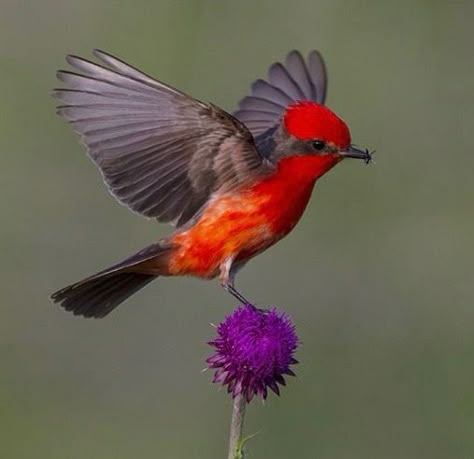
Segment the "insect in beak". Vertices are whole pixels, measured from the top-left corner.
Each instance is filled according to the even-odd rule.
[[[339,153],[343,156],[346,157],[361,159],[367,164],[371,163],[373,160],[372,156],[374,153],[374,151],[370,153],[368,149],[363,150],[353,145],[349,145],[349,147]]]

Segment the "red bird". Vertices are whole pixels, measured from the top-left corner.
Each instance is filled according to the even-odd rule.
[[[53,294],[52,299],[75,314],[87,317],[104,317],[131,295],[158,277],[191,275],[207,279],[219,276],[221,285],[243,303],[248,301],[234,288],[235,274],[248,260],[277,242],[291,231],[303,214],[317,179],[347,156],[371,162],[371,153],[352,146],[348,126],[325,105],[327,78],[323,59],[317,51],[311,51],[306,62],[298,51],[289,52],[284,63],[275,63],[270,67],[267,81],[259,79],[252,85],[251,94],[240,101],[239,110],[232,115],[212,104],[204,103],[152,78],[109,54],[95,49],[94,55],[102,63],[96,64],[71,54],[66,61],[79,72],[59,71],[57,76],[67,87],[53,92],[63,103],[57,111],[70,122],[87,148],[89,156],[99,168],[110,191],[120,202],[141,215],[176,224],[176,231],[119,263]]]

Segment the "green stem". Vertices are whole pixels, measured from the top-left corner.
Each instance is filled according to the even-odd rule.
[[[234,398],[230,433],[229,444],[229,448],[228,459],[243,459],[242,445],[243,447],[242,434],[245,414],[246,406],[246,402],[244,397],[240,394]]]

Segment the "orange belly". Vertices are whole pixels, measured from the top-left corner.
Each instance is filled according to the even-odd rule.
[[[327,157],[324,163],[324,172],[318,173],[323,169],[319,167],[316,174],[314,156],[305,161],[305,157],[291,157],[281,161],[275,173],[249,188],[217,196],[206,207],[201,217],[195,225],[185,231],[175,233],[170,241],[177,246],[169,258],[166,275],[191,275],[208,278],[218,275],[220,265],[230,258],[237,260],[247,260],[272,245],[290,232],[301,217],[310,197],[316,178],[334,165],[338,160]],[[318,166],[322,165],[320,157]]]

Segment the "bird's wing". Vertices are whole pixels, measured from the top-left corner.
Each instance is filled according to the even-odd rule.
[[[301,100],[313,101],[323,105],[326,97],[327,79],[326,68],[322,57],[318,51],[314,50],[310,52],[306,61],[299,51],[293,50],[286,56],[285,65],[279,62],[275,63],[269,68],[267,80],[258,79],[251,85],[251,95],[244,98],[239,102],[239,109],[233,114],[248,127],[252,133],[256,137],[279,123],[286,109],[289,105]]]
[[[251,132],[237,119],[215,106],[203,103],[150,77],[107,53],[95,49],[94,54],[101,62],[101,66],[76,56],[67,56],[67,62],[78,72],[58,71],[58,77],[67,87],[53,91],[53,95],[64,103],[57,109],[73,126],[88,150],[89,155],[99,168],[110,191],[121,202],[139,214],[182,225],[191,219],[206,202],[212,193],[237,186],[252,177],[261,167],[264,162],[256,149]]]

